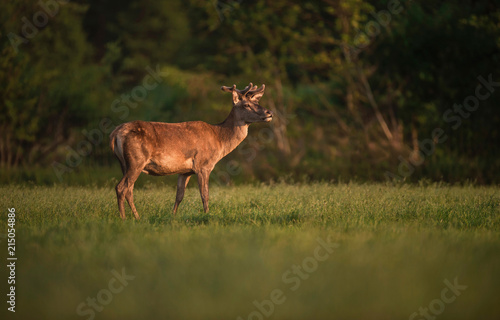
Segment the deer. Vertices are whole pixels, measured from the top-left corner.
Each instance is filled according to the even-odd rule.
[[[222,86],[221,91],[232,93],[232,108],[228,116],[223,122],[214,125],[201,121],[192,121],[176,123],[133,121],[119,125],[110,133],[110,146],[114,154],[119,161],[123,176],[115,188],[116,192],[119,212],[122,219],[126,219],[124,203],[126,199],[136,219],[141,219],[134,204],[133,192],[134,185],[141,173],[157,176],[178,174],[176,195],[173,213],[175,215],[184,196],[185,190],[192,175],[196,173],[203,207],[205,213],[209,213],[209,177],[216,164],[238,146],[248,136],[248,128],[251,123],[264,122],[271,122],[274,113],[258,104],[265,91],[265,83],[259,88],[251,83],[242,90],[238,90],[234,84],[232,87]]]

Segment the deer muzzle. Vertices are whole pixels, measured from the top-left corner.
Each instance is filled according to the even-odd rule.
[[[272,121],[273,115],[273,113],[269,110],[265,110],[264,115],[262,118],[263,121],[268,122]]]

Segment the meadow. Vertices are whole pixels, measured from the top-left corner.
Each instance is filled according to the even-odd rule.
[[[174,187],[143,186],[135,191],[135,200],[141,219],[136,222],[127,207],[127,221],[119,219],[113,187],[44,186],[14,185],[0,187],[0,197],[3,209],[0,233],[7,233],[7,208],[16,208],[16,313],[7,315],[14,319],[433,319],[500,319],[500,186],[455,186],[437,183],[416,185],[362,184],[349,183],[269,184],[211,188],[210,214],[203,213],[198,190],[192,182],[176,217],[171,214],[175,193]],[[2,265],[6,260],[6,239],[1,237]],[[2,267],[2,283],[7,277],[7,271]],[[1,314],[7,313],[4,301]]]

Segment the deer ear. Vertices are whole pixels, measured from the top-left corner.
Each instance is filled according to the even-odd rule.
[[[264,91],[257,93],[253,95],[250,99],[253,101],[258,102],[263,95],[264,95]]]
[[[258,102],[263,95],[264,95],[265,89],[265,84],[263,84],[258,90],[256,85],[255,88],[251,91],[254,91],[254,93],[252,92],[249,93],[253,95],[250,96],[250,100],[257,102]]]
[[[232,91],[233,104],[235,105],[241,101],[242,99],[241,95],[236,91]]]

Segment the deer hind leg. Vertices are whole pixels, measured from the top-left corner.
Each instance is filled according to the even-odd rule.
[[[115,141],[115,146],[114,153],[120,164],[121,169],[123,176],[119,183],[115,187],[117,198],[118,205],[120,216],[123,220],[126,218],[124,204],[125,198],[125,194],[127,182],[127,176],[126,174],[128,169],[126,163],[123,153],[122,138],[121,140],[119,135]]]
[[[126,218],[124,204],[125,199],[126,197],[130,206],[130,202],[127,197],[127,186],[126,188],[128,181],[126,175],[127,169],[125,165],[120,161],[119,160],[120,163],[123,176],[121,180],[115,188],[117,196],[118,206],[121,218],[124,219]]]
[[[125,175],[125,174],[127,170],[125,164],[123,164],[121,160],[117,157],[119,160],[120,165],[121,169],[123,175]]]
[[[133,199],[133,190],[134,184],[141,173],[141,169],[131,169],[130,166],[128,170],[125,174],[121,180],[116,187],[116,189],[118,204],[119,209],[121,218],[124,219],[126,218],[124,204],[125,199],[126,199],[136,219],[140,219],[137,211],[134,204]]]
[[[140,218],[133,201],[133,191],[134,185],[142,170],[140,168],[139,170],[135,170],[131,172],[127,172],[128,179],[127,182],[127,187],[125,195],[125,197],[136,219],[139,220]]]
[[[198,173],[198,183],[202,200],[203,205],[205,214],[206,213],[208,213],[209,209],[208,205],[209,199],[209,179],[210,171],[202,171]]]
[[[176,196],[176,198],[173,210],[173,214],[176,214],[179,205],[183,199],[185,192],[186,187],[190,179],[191,175],[190,173],[188,174],[180,174],[178,178]]]
[[[116,155],[120,161],[121,168],[124,173],[123,177],[116,187],[117,198],[121,219],[126,219],[124,204],[125,200],[126,199],[136,219],[140,219],[133,200],[133,189],[136,181],[145,165],[146,161],[144,155],[134,155],[130,153],[123,153],[123,146],[118,141],[117,145],[120,146],[117,151]]]
[[[120,216],[124,221],[126,217],[125,214],[124,202],[125,200],[126,182],[126,175],[124,175],[120,182],[119,182],[115,188],[117,196],[118,208],[119,208]]]

